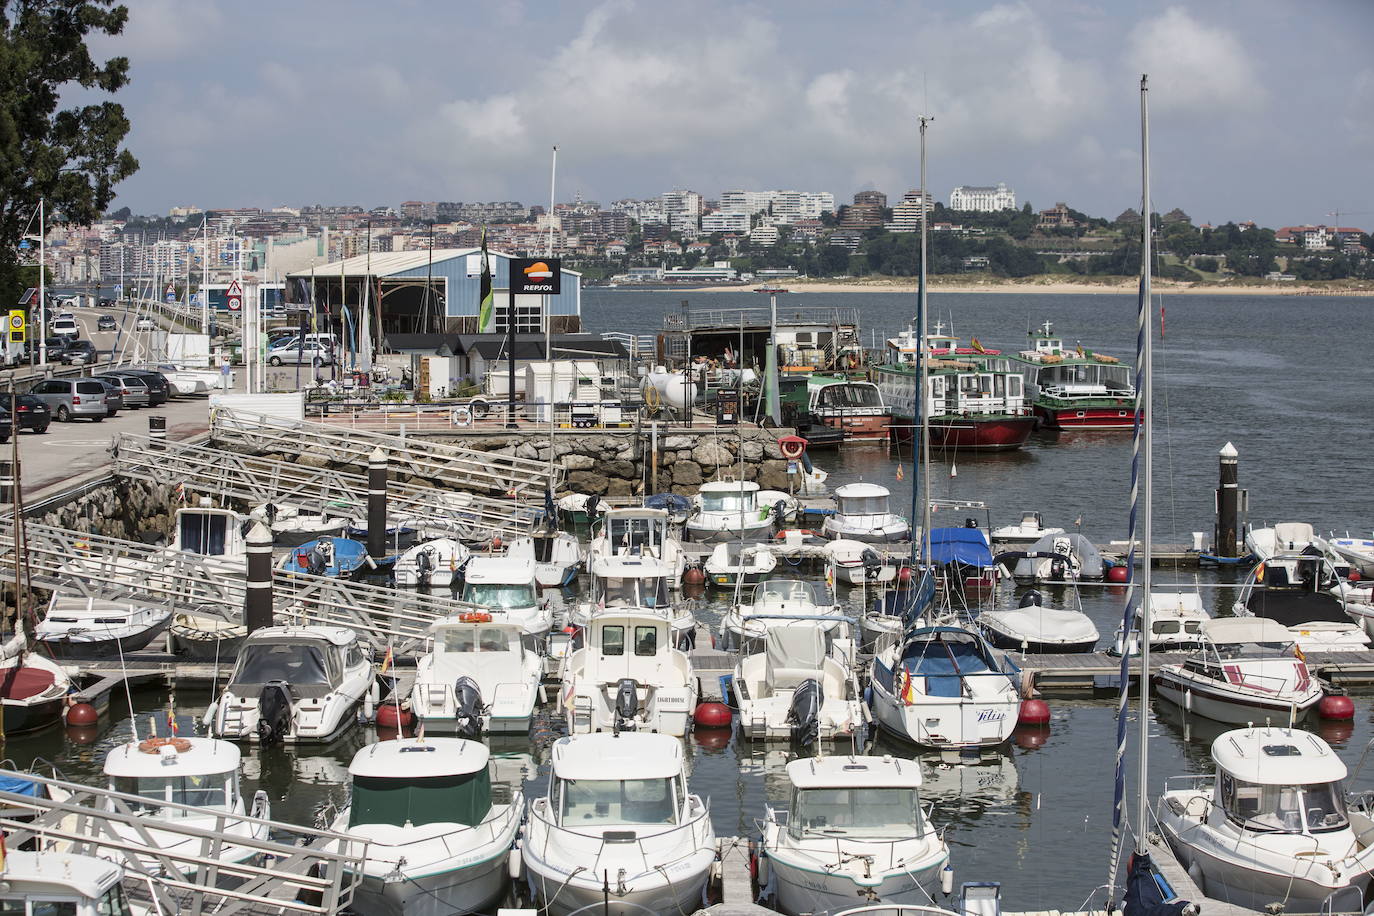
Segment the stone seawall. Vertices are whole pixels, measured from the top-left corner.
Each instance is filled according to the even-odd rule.
[[[103,482],[61,503],[40,504],[27,511],[25,516],[35,522],[82,532],[129,540],[152,541],[159,535],[170,540],[173,527],[175,509],[183,505],[176,492],[176,481],[154,484],[117,477]]]

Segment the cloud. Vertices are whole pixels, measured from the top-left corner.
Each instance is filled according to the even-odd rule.
[[[1181,7],[1170,7],[1162,16],[1139,23],[1130,33],[1124,57],[1135,73],[1149,73],[1152,109],[1170,113],[1213,115],[1219,112],[1257,111],[1267,102],[1267,95],[1243,45],[1233,32],[1202,23]]]

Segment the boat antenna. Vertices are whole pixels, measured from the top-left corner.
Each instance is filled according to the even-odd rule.
[[[920,419],[920,453],[921,457],[920,484],[923,496],[921,511],[921,561],[927,571],[931,570],[930,556],[931,492],[929,424],[929,412],[924,402],[928,385],[927,325],[928,321],[927,238],[928,227],[926,163],[926,137],[928,125],[934,119],[926,114],[918,118],[920,126],[920,252],[918,298],[920,322],[920,337],[918,343],[918,364],[919,370],[918,399],[921,404]]]

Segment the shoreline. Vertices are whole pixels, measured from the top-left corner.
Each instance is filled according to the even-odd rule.
[[[1136,295],[1139,280],[1123,278],[1119,281],[1071,282],[1038,279],[997,281],[972,283],[932,278],[928,287],[931,293],[1050,294],[1054,295],[1099,294]],[[1186,295],[1324,296],[1374,297],[1374,283],[1368,289],[1346,288],[1328,288],[1306,285],[1271,284],[1261,285],[1202,285],[1159,279],[1152,280],[1152,292]],[[786,292],[793,293],[917,293],[917,283],[911,280],[881,279],[843,281],[794,279],[786,281]],[[652,286],[655,291],[665,290],[700,293],[752,291],[753,285],[728,285],[670,286]],[[621,285],[618,289],[634,289],[635,285]]]

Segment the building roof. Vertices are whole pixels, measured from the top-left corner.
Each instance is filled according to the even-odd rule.
[[[480,743],[459,738],[443,737],[431,737],[379,741],[360,749],[355,755],[349,766],[349,773],[353,776],[402,780],[462,775],[478,772],[487,766],[490,755],[488,748]]]
[[[831,757],[796,760],[787,764],[787,777],[796,788],[805,789],[826,787],[919,788],[921,784],[921,770],[918,762],[888,756],[831,756]]]
[[[1266,726],[1233,730],[1223,733],[1212,744],[1212,756],[1218,767],[1245,782],[1272,785],[1296,785],[1332,782],[1344,779],[1348,769],[1324,740],[1304,730]]]
[[[322,278],[345,276],[388,276],[424,268],[431,263],[435,264],[481,252],[479,248],[455,248],[451,249],[418,250],[366,253],[289,274],[292,278],[307,278],[313,275]],[[489,249],[488,253],[490,257],[512,258],[516,255]],[[563,273],[580,276],[580,272],[562,268]]]
[[[560,779],[587,780],[617,780],[669,778],[679,775],[683,769],[682,747],[679,739],[659,733],[622,732],[618,735],[602,732],[561,738],[553,744],[553,774]]]
[[[393,333],[386,336],[386,343],[390,349],[403,352],[437,353],[445,345],[452,355],[475,353],[485,359],[505,358],[508,338],[505,333],[478,334]],[[551,339],[555,358],[593,358],[628,359],[629,354],[620,342],[588,334],[554,334]],[[544,351],[545,334],[518,334],[516,336],[515,359],[520,360],[542,360],[546,358]]]

